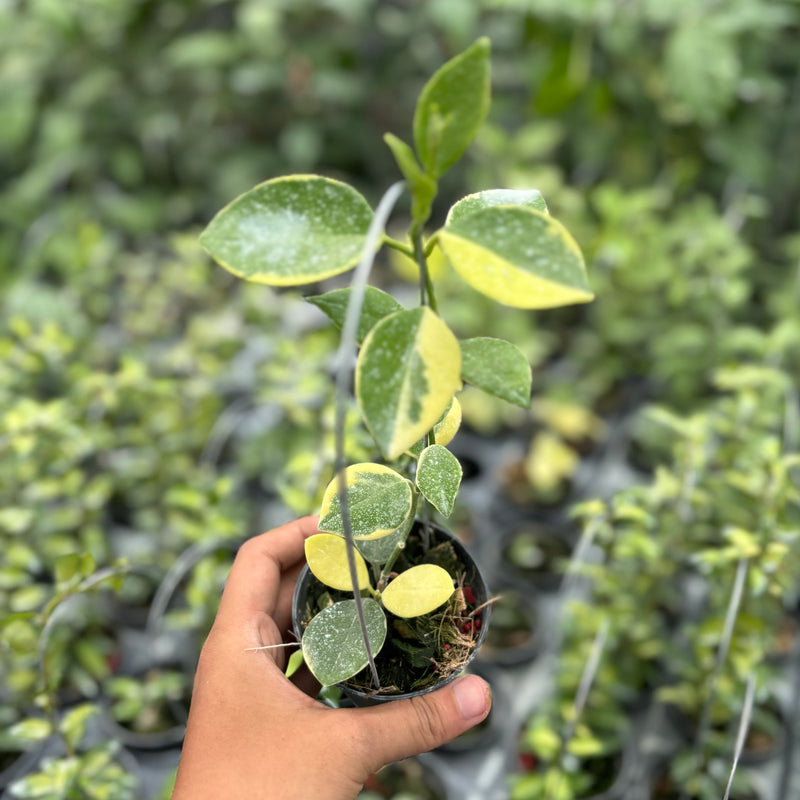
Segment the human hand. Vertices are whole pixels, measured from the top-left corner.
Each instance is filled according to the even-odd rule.
[[[316,532],[316,517],[305,517],[248,540],[239,550],[226,585],[214,625],[200,654],[186,735],[172,800],[237,798],[281,800],[354,800],[368,776],[387,763],[436,748],[482,721],[490,711],[491,697],[488,685],[476,675],[465,676],[432,693],[362,709],[332,709],[314,700],[283,674],[287,648],[263,648],[295,640],[290,632],[293,588],[304,564],[304,540]]]

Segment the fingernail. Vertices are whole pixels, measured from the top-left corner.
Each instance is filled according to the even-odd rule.
[[[491,700],[491,691],[487,683],[477,676],[471,675],[460,678],[454,682],[453,689],[459,709],[463,718],[467,720],[485,716],[490,706]]]

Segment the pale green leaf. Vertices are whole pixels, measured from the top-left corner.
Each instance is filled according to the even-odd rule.
[[[288,660],[285,672],[286,678],[291,678],[300,668],[304,662],[304,658],[302,650],[301,648],[292,653]]]
[[[39,630],[31,622],[30,618],[22,615],[12,615],[16,618],[4,620],[0,640],[3,644],[8,646],[15,652],[21,654],[34,652],[38,641]]]
[[[437,184],[420,166],[412,150],[407,144],[391,133],[384,134],[384,140],[391,150],[400,170],[407,182],[411,192],[412,198],[411,210],[412,214],[412,221],[422,224],[429,218],[433,201],[437,193]]]
[[[69,745],[74,749],[78,747],[86,734],[88,721],[92,717],[98,714],[100,710],[97,705],[90,703],[82,703],[66,712],[59,725],[61,731]]]
[[[457,339],[443,321],[426,306],[410,310],[397,312],[381,320],[371,331],[360,351],[356,369],[356,395],[366,423],[387,461],[397,458],[433,427],[443,414],[460,386],[461,354]]]
[[[316,679],[325,687],[339,683],[355,675],[367,665],[368,657],[357,613],[355,600],[345,600],[328,607],[315,616],[309,623],[302,637],[302,651],[305,662]],[[386,617],[377,602],[369,597],[362,601],[370,648],[375,656],[382,647],[386,636],[387,626]]]
[[[547,205],[541,193],[537,190],[493,189],[467,195],[451,207],[446,220],[446,226],[460,219],[485,208],[497,206],[517,206],[528,207],[543,213],[548,213]]]
[[[423,166],[430,175],[438,179],[461,157],[476,135],[488,112],[490,101],[490,41],[483,36],[463,52],[446,63],[433,75],[421,92],[415,109],[413,128],[415,146]]]
[[[530,366],[525,356],[515,345],[500,339],[483,337],[460,341],[462,364],[462,379],[497,397],[524,408],[530,407],[532,374]]]
[[[674,28],[665,43],[663,78],[669,98],[672,102],[669,112],[673,118],[682,122],[693,121],[710,125],[718,122],[735,101],[743,67],[738,56],[735,36],[715,25],[699,24],[693,18]]]
[[[52,725],[49,720],[38,718],[28,718],[17,723],[10,728],[9,735],[13,739],[29,742],[33,742],[42,740],[50,736],[53,731]]]
[[[360,345],[375,324],[390,314],[403,309],[401,305],[390,295],[374,287],[366,286],[364,295],[357,333],[357,340]],[[305,299],[320,309],[340,330],[344,325],[348,304],[351,294],[351,288],[343,288],[326,292],[325,294],[306,297]]]
[[[69,553],[60,556],[56,559],[55,566],[55,575],[57,584],[62,585],[67,583],[80,574],[80,556],[76,553]]]
[[[405,523],[413,511],[413,493],[411,483],[396,471],[384,465],[372,463],[361,463],[347,467],[344,474],[352,532],[355,539],[377,539],[392,533]],[[339,497],[339,479],[336,475],[326,489],[321,504],[319,529],[331,533],[344,534],[344,530]]]
[[[459,400],[454,396],[451,403],[441,418],[435,425],[433,429],[433,435],[434,443],[444,445],[449,444],[455,436],[460,427],[462,419],[462,409]],[[407,451],[412,455],[418,458],[425,446],[425,439],[420,439]]]
[[[459,461],[445,446],[434,444],[424,449],[419,459],[416,477],[416,484],[422,494],[444,517],[448,517],[452,512],[461,481],[462,471]]]
[[[326,533],[320,533],[307,538],[304,545],[306,560],[311,571],[317,579],[327,586],[342,591],[352,591],[352,586],[347,554],[347,547],[345,539],[334,534]],[[358,589],[366,589],[369,585],[369,576],[366,564],[359,553],[355,552],[356,571],[358,578]]]
[[[440,246],[454,268],[467,283],[481,293],[501,303],[518,308],[546,308],[590,301],[594,297],[587,286],[585,265],[579,248],[567,230],[558,222],[548,215],[533,209],[514,206],[493,206],[461,217],[437,232]]]
[[[406,570],[391,581],[381,595],[381,600],[385,608],[396,616],[408,618],[430,613],[447,601],[454,591],[453,581],[448,572],[438,565],[430,564],[421,564]]]
[[[19,534],[28,529],[34,520],[35,516],[33,509],[26,508],[15,506],[8,506],[0,510],[0,529],[12,534]]]
[[[315,175],[293,175],[267,181],[238,197],[216,215],[201,235],[200,243],[219,264],[243,279],[275,286],[292,286],[314,282],[350,270],[359,261],[373,213],[367,202],[356,190],[344,183]]]
[[[385,564],[394,552],[398,545],[405,541],[414,522],[413,508],[405,522],[394,532],[386,536],[376,539],[359,539],[355,540],[356,547],[364,558],[372,564],[381,565]]]

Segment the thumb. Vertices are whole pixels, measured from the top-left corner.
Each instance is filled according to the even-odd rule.
[[[467,675],[457,679],[451,684],[433,692],[415,697],[357,710],[359,731],[362,741],[367,742],[364,766],[371,772],[388,763],[431,750],[449,741],[485,719],[491,709],[491,690],[486,681],[475,675]]]

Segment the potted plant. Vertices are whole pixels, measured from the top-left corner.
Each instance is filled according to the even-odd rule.
[[[520,770],[512,779],[511,797],[515,800],[575,800],[600,796],[616,782],[621,774],[625,733],[630,725],[627,716],[620,707],[608,702],[585,710],[578,718],[571,702],[558,698],[538,709],[526,722],[520,748]]]
[[[413,123],[414,149],[392,134],[384,136],[402,174],[411,199],[407,236],[403,241],[385,234],[386,223],[404,184],[393,185],[374,213],[362,195],[348,184],[317,175],[292,175],[265,181],[223,208],[203,232],[200,242],[220,264],[241,278],[278,287],[313,285],[356,268],[352,284],[309,297],[342,331],[336,369],[337,452],[331,479],[322,501],[318,534],[306,542],[309,572],[298,583],[295,628],[302,642],[302,657],[323,686],[350,681],[356,694],[378,698],[429,690],[456,675],[470,659],[485,630],[489,597],[479,571],[459,542],[431,522],[451,515],[461,479],[460,463],[446,447],[461,421],[457,395],[464,382],[526,409],[530,404],[531,371],[527,359],[512,342],[482,336],[459,341],[445,320],[427,262],[436,248],[470,287],[497,302],[514,308],[541,309],[591,301],[582,254],[567,230],[550,215],[539,192],[532,190],[490,190],[467,196],[450,207],[444,226],[426,235],[441,177],[461,158],[487,114],[490,94],[489,40],[482,38],[437,70],[418,97]],[[413,258],[419,273],[419,304],[409,310],[390,294],[365,283],[375,255],[382,245]],[[352,355],[359,345],[354,371],[355,397],[365,427],[373,438],[382,461],[345,465],[343,432],[348,411]],[[401,653],[406,666],[383,674]]]

